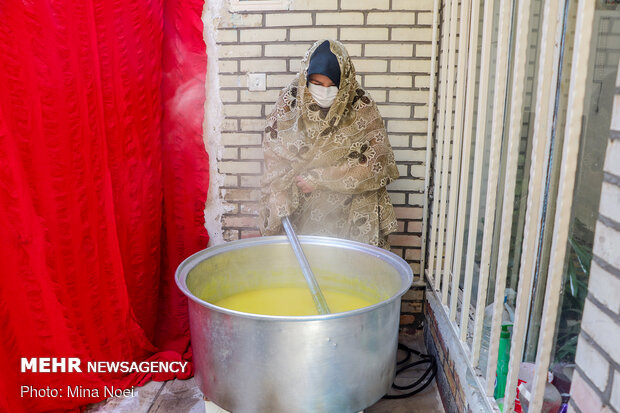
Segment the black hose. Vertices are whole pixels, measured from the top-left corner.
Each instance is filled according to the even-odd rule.
[[[404,359],[397,361],[397,370],[395,376],[395,381],[401,373],[415,366],[427,364],[429,365],[421,377],[412,383],[404,386],[398,385],[394,382],[391,388],[398,390],[413,390],[406,393],[398,394],[387,394],[382,398],[387,399],[398,399],[407,398],[419,393],[430,385],[437,372],[437,363],[434,357],[430,355],[422,353],[403,344],[399,343],[398,345],[398,349],[404,351],[405,355]],[[421,360],[407,364],[413,354],[417,355]]]

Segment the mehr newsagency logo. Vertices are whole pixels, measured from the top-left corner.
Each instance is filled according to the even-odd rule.
[[[123,361],[89,361],[84,364],[81,359],[73,357],[62,358],[50,357],[36,357],[32,358],[21,358],[21,373],[105,373],[185,373],[189,363],[185,361],[149,361],[135,362]],[[51,386],[37,387],[23,384],[20,389],[20,396],[31,398],[97,398],[102,395],[107,398],[112,397],[123,397],[134,396],[133,389],[123,389],[112,386],[104,386],[102,394],[99,388],[90,388],[80,385],[76,385],[56,388]]]

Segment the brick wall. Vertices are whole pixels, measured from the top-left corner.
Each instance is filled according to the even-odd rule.
[[[399,232],[391,237],[393,251],[411,263],[415,274],[419,274],[422,215],[424,195],[424,167],[426,140],[432,11],[432,0],[291,0],[287,10],[253,11],[230,13],[227,1],[221,1],[213,23],[216,39],[216,56],[211,52],[210,59],[217,58],[219,88],[224,118],[221,123],[221,142],[224,147],[217,165],[224,179],[219,194],[223,200],[225,211],[221,219],[223,240],[231,240],[259,235],[256,222],[263,164],[261,142],[266,117],[272,109],[280,90],[295,77],[305,51],[319,38],[330,38],[342,41],[352,57],[361,85],[367,89],[375,100],[384,119],[400,172],[400,178],[388,187],[399,220]],[[248,73],[266,73],[266,91],[248,91]],[[406,316],[421,310],[418,306],[408,306]],[[412,292],[411,298],[421,294]]]
[[[603,180],[598,219],[595,232],[595,238],[588,290],[588,294],[585,305],[576,355],[576,368],[571,385],[571,399],[569,411],[578,412],[620,412],[620,301],[617,296],[620,289],[620,214],[620,71],[618,71],[611,125],[611,137],[607,146]]]
[[[424,307],[425,322],[424,327],[424,333],[427,350],[436,360],[438,364],[438,369],[436,378],[443,405],[446,412],[467,412],[470,410],[466,406],[466,399],[460,379],[459,375],[455,372],[454,360],[452,359],[446,343],[446,338],[441,334],[435,313],[430,305],[426,304]]]
[[[436,379],[445,412],[450,413],[469,413],[498,412],[497,406],[484,393],[477,378],[479,370],[474,371],[469,362],[470,354],[465,352],[464,348],[454,334],[453,325],[443,308],[440,297],[429,287],[425,295],[424,312],[426,320],[424,326],[424,339],[428,353],[435,357],[438,367]]]

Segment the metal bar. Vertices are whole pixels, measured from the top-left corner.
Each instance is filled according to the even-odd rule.
[[[479,18],[480,0],[473,0],[471,7],[471,22],[469,34],[469,49],[467,85],[467,91],[465,99],[466,105],[464,116],[462,160],[460,175],[458,216],[456,220],[456,226],[454,248],[454,259],[452,269],[453,275],[458,274],[456,287],[460,284],[460,275],[461,271],[463,243],[465,228],[465,219],[467,207],[467,200],[469,181],[470,158],[474,107],[475,103],[475,87],[477,72],[477,56],[479,29]],[[471,295],[472,284],[470,278],[467,289],[464,285],[462,305],[462,312],[467,311]],[[456,312],[456,295],[451,304],[452,311]],[[460,336],[465,336],[462,329]]]
[[[448,31],[446,28],[449,21],[449,17],[452,1],[446,0],[443,12],[442,21],[442,39],[441,62],[443,66],[441,66],[439,79],[439,97],[438,126],[436,136],[437,142],[437,147],[434,166],[435,170],[434,182],[433,217],[431,231],[431,241],[428,270],[432,277],[434,282],[434,287],[437,291],[440,285],[441,275],[436,274],[434,270],[434,265],[436,257],[436,241],[438,229],[439,205],[439,184],[441,173],[441,169],[439,163],[443,154],[443,139],[439,136],[443,131],[445,120],[445,110],[447,81],[446,83],[447,67],[446,60],[448,37]]]
[[[288,217],[282,217],[282,223],[292,248],[301,268],[304,277],[312,295],[313,300],[319,314],[329,314],[330,312],[328,305],[308,262],[302,248]]]
[[[469,50],[467,33],[470,29],[470,16],[471,0],[461,0],[460,24],[459,31],[460,35],[459,42],[458,71],[456,81],[457,92],[456,97],[454,129],[453,139],[450,189],[448,215],[446,246],[444,265],[443,269],[444,273],[452,274],[452,282],[449,320],[455,322],[460,276],[460,271],[451,271],[456,228],[455,224],[457,208],[463,201],[458,197],[459,177],[462,147],[464,105],[466,81],[466,74]]]
[[[525,224],[522,255],[511,344],[510,358],[505,397],[506,413],[513,413],[516,394],[517,377],[522,358],[534,275],[539,247],[543,206],[543,194],[545,190],[545,172],[548,166],[555,95],[554,91],[557,85],[559,50],[562,25],[560,23],[562,16],[559,9],[564,6],[564,0],[545,1],[542,28],[536,103],[536,117],[533,136],[532,159],[528,189],[527,212]],[[499,333],[495,336],[491,335],[491,344],[494,339],[498,341]],[[487,381],[490,376],[490,369],[487,373]]]
[[[420,276],[422,282],[424,278],[425,259],[426,251],[428,219],[428,204],[430,184],[430,173],[434,131],[435,97],[437,90],[435,87],[436,79],[437,41],[439,26],[438,22],[439,6],[440,0],[434,0],[433,13],[431,52],[430,85],[429,89],[428,106],[427,138],[426,151],[425,176],[425,192],[423,211],[422,234]],[[430,279],[431,283],[434,281]]]
[[[444,147],[442,165],[442,175],[441,190],[439,210],[439,217],[436,270],[441,270],[445,261],[443,258],[443,253],[446,217],[446,205],[448,201],[447,193],[449,166],[449,157],[452,128],[452,114],[454,95],[454,90],[456,50],[456,38],[458,11],[458,0],[452,0],[450,23],[450,30],[448,52],[448,69],[447,80],[446,99],[446,118],[444,132]],[[442,283],[441,288],[442,304],[446,305],[448,296],[449,273],[442,271]]]
[[[508,130],[507,147],[507,155],[504,186],[503,202],[499,235],[499,247],[491,330],[489,357],[487,364],[487,394],[491,395],[493,391],[491,375],[494,377],[497,365],[497,352],[503,314],[507,272],[509,256],[514,205],[517,167],[523,117],[523,100],[525,89],[525,75],[528,63],[527,59],[528,37],[530,30],[530,13],[531,0],[521,0],[518,7],[517,16],[512,86],[511,111]]]
[[[479,22],[480,0],[473,0],[471,7],[471,20],[469,35],[469,52],[466,84],[467,88],[465,100],[466,107],[464,113],[463,139],[462,160],[460,174],[458,216],[456,220],[456,227],[454,255],[452,270],[453,275],[459,273],[458,280],[460,284],[460,277],[464,234],[467,197],[468,192],[471,144],[473,132],[473,115],[475,103],[475,87],[477,72],[477,54],[479,30]],[[463,290],[463,308],[468,307],[471,294],[471,282],[469,282],[469,290]],[[450,311],[456,311],[456,306],[455,309]]]
[[[494,1],[484,1],[481,56],[481,68],[478,95],[478,102],[473,172],[472,181],[472,191],[470,205],[470,214],[467,244],[464,291],[471,291],[474,265],[478,222],[485,138],[486,133],[487,103],[488,88],[490,81],[491,48],[493,27]],[[486,302],[486,290],[487,280],[479,277],[479,291],[476,312],[472,359],[472,364],[476,367],[479,355],[483,317],[480,312],[484,309]],[[462,311],[460,327],[460,341],[466,341],[467,329],[467,324],[469,316],[468,312]],[[481,292],[484,288],[484,298],[481,305]]]
[[[485,280],[488,285],[490,268],[491,250],[493,246],[493,235],[496,207],[497,192],[503,131],[505,122],[507,82],[509,67],[508,61],[510,50],[511,8],[511,2],[502,0],[500,4],[500,10],[496,68],[496,80],[494,89],[493,110],[491,132],[491,145],[490,149],[484,222],[480,267],[480,278]],[[492,354],[493,342],[491,338],[489,354]]]
[[[548,275],[536,362],[536,371],[532,387],[532,395],[529,411],[541,411],[547,376],[552,350],[559,304],[561,284],[563,275],[566,249],[570,224],[573,194],[582,126],[582,120],[592,31],[593,27],[594,2],[587,0],[581,0],[578,5],[574,44],[572,60],[572,68],[568,99],[566,125],[563,150],[553,237],[552,241]]]
[[[491,142],[487,180],[487,189],[481,257],[479,279],[488,283],[489,271],[496,206],[496,197],[501,150],[501,137],[503,133],[506,100],[508,69],[509,71],[508,58],[510,50],[509,46],[511,23],[511,3],[507,0],[502,0],[500,3],[498,27],[499,25],[496,66],[496,76],[494,88],[493,107],[491,131]],[[463,317],[467,312],[463,311],[462,323],[461,328],[466,334],[468,321],[468,317]],[[480,305],[485,307],[486,301]]]
[[[480,0],[473,0],[471,7],[471,20],[469,35],[469,52],[467,74],[467,90],[465,99],[466,107],[464,113],[463,140],[462,159],[460,174],[458,216],[456,220],[456,226],[454,256],[452,271],[453,274],[459,274],[458,279],[460,285],[460,277],[462,258],[462,254],[465,224],[465,218],[467,207],[467,200],[469,181],[470,155],[471,149],[471,141],[473,133],[473,114],[475,103],[475,87],[477,72],[477,54],[478,44]],[[462,308],[468,307],[471,294],[471,281],[468,290],[463,290],[463,301]],[[456,303],[454,310],[456,312]]]

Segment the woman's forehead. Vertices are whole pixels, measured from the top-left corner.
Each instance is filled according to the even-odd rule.
[[[314,80],[319,81],[325,83],[325,82],[329,83],[333,83],[333,81],[327,76],[322,74],[316,73],[309,75],[309,80]]]

